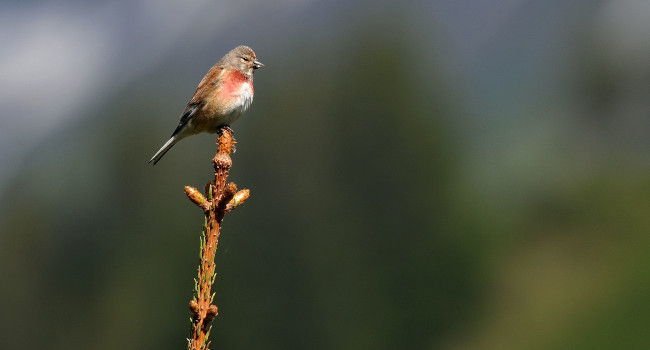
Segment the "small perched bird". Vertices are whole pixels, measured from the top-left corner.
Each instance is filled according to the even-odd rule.
[[[169,139],[155,154],[149,161],[155,165],[173,145],[185,137],[203,132],[216,133],[221,127],[228,126],[239,118],[250,106],[254,97],[253,74],[254,70],[261,68],[263,64],[257,60],[255,52],[249,47],[241,45],[233,49],[221,58],[206,74],[200,82],[182,115],[179,123]]]

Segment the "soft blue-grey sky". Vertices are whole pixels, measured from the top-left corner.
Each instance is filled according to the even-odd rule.
[[[0,3],[0,116],[0,187],[35,147],[54,130],[78,118],[92,118],[92,111],[87,110],[123,84],[133,81],[170,56],[186,57],[192,53],[177,53],[197,42],[211,40],[223,30],[224,43],[207,43],[215,48],[215,59],[241,38],[260,38],[272,32],[278,42],[293,23],[335,18],[338,13],[357,5],[340,2],[324,4],[308,0],[289,0],[269,2],[233,1],[216,3],[206,0],[182,1],[16,1]],[[516,0],[501,1],[483,0],[471,2],[441,1],[421,2],[407,11],[423,19],[416,24],[436,32],[441,69],[455,83],[470,118],[505,118],[519,110],[522,104],[535,104],[547,98],[561,100],[562,90],[557,88],[566,72],[575,63],[566,60],[575,39],[569,33],[579,24],[588,31],[584,36],[592,39],[607,62],[630,77],[630,89],[634,89],[635,76],[650,58],[650,23],[647,19],[650,9],[650,3],[642,0],[586,1],[575,2]],[[628,107],[641,113],[648,104],[632,99]]]

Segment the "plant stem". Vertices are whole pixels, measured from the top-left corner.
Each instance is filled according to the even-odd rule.
[[[250,191],[246,189],[238,191],[235,183],[227,183],[228,174],[232,164],[232,160],[230,156],[234,149],[235,141],[232,130],[227,126],[221,129],[217,141],[217,152],[212,161],[214,168],[214,181],[207,184],[206,189],[206,197],[193,187],[186,186],[185,191],[190,200],[203,210],[205,217],[205,223],[201,239],[200,258],[198,269],[198,275],[195,281],[195,294],[189,304],[192,325],[191,336],[188,340],[188,350],[208,350],[210,345],[209,337],[212,321],[218,314],[217,306],[213,304],[214,294],[211,289],[216,276],[215,269],[215,258],[223,219],[226,214],[245,201],[250,196]]]

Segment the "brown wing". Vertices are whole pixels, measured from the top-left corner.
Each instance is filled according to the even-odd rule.
[[[199,83],[193,96],[188,103],[181,117],[179,124],[172,134],[172,136],[176,135],[187,123],[192,117],[206,102],[206,98],[219,86],[219,82],[223,68],[222,66],[215,64],[205,75]]]
[[[205,99],[209,95],[216,89],[219,84],[219,80],[221,79],[221,74],[224,68],[216,63],[206,74],[203,78],[198,85],[192,98],[188,104],[197,103],[202,103]]]

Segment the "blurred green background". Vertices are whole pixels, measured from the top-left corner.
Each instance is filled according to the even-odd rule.
[[[68,1],[7,1],[0,3],[0,232],[0,349],[182,349],[189,331],[188,310],[197,260],[202,215],[183,195],[183,185],[202,187],[210,179],[214,137],[206,134],[182,141],[154,168],[145,163],[168,136],[200,78],[218,58],[237,44],[249,44],[268,67],[256,73],[256,98],[251,111],[234,126],[238,143],[231,180],[253,191],[247,204],[226,218],[217,259],[216,301],[220,311],[212,333],[214,349],[650,349],[650,28],[650,2],[642,0],[572,1],[333,1],[288,0],[271,2],[151,1]]]

